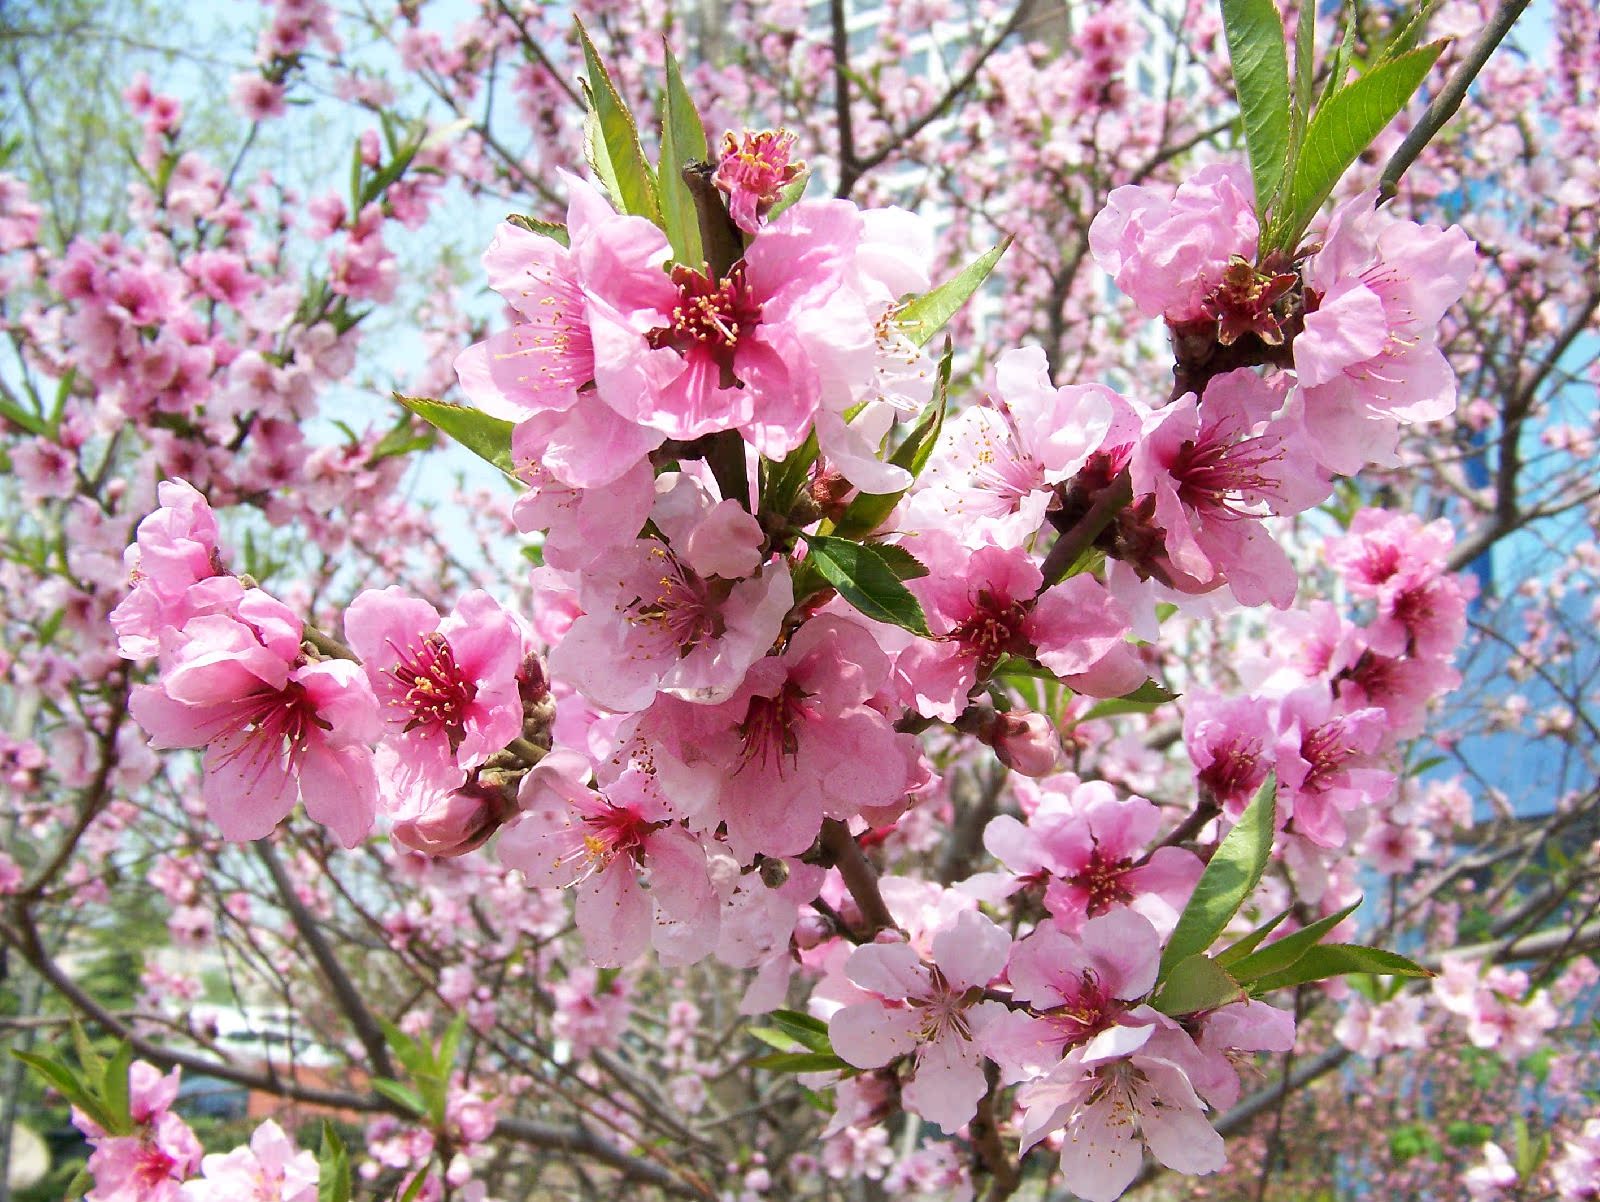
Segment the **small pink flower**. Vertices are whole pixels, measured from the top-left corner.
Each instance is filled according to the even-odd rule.
[[[359,666],[342,660],[307,662],[300,650],[301,624],[289,609],[259,590],[249,590],[239,602],[236,616],[216,614],[192,618],[185,626],[158,683],[135,689],[129,711],[150,735],[152,748],[205,748],[201,796],[213,821],[230,840],[263,838],[290,812],[298,795],[311,817],[331,827],[346,846],[354,846],[370,830],[376,807],[376,782],[368,742],[377,734],[379,718],[376,700]]]
[[[433,606],[394,586],[357,595],[344,616],[346,637],[360,658],[373,690],[383,708],[394,779],[450,787],[461,783],[463,770],[478,765],[521,733],[523,713],[516,678],[523,659],[522,636],[512,617],[488,594],[480,590],[467,593],[443,621]]]
[[[302,1150],[274,1121],[267,1119],[252,1133],[249,1143],[225,1154],[206,1155],[201,1162],[202,1177],[186,1183],[178,1193],[180,1202],[316,1202],[320,1175],[316,1157],[311,1151]]]
[[[1003,969],[1011,938],[976,911],[965,911],[932,938],[933,968],[924,965],[909,944],[881,943],[858,948],[847,963],[846,972],[852,982],[869,995],[869,1000],[842,1007],[829,1021],[831,1045],[840,1057],[859,1068],[879,1068],[908,1053],[915,1052],[914,1067],[901,1095],[906,1107],[954,1135],[967,1122],[987,1089],[979,1043],[986,1028],[1006,1011],[1002,1003],[982,1000],[985,987]]]
[[[714,179],[715,186],[726,195],[730,215],[737,226],[747,234],[755,234],[786,186],[799,176],[805,166],[792,159],[797,138],[786,130],[747,131],[737,137],[730,131],[724,135]]]

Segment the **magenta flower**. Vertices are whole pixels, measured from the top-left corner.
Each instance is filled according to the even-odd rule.
[[[943,532],[930,532],[909,543],[930,573],[907,583],[923,607],[933,638],[912,643],[899,656],[895,667],[906,696],[920,713],[952,722],[966,706],[969,692],[1006,656],[1032,657],[1082,691],[1096,693],[1107,679],[1118,694],[1138,686],[1146,678],[1125,638],[1130,625],[1125,612],[1094,578],[1082,574],[1036,596],[1044,580],[1038,566],[1025,551],[989,545],[968,549]],[[1083,675],[1107,667],[1120,668],[1098,682]]]
[[[1004,967],[1011,937],[979,913],[967,910],[932,937],[933,968],[925,965],[907,943],[874,944],[855,949],[846,965],[846,976],[870,998],[842,1008],[829,1019],[829,1038],[837,1055],[859,1068],[879,1068],[908,1053],[915,1053],[913,1068],[901,1095],[906,1108],[939,1125],[948,1134],[954,1134],[970,1119],[987,1088],[979,1042],[988,1026],[1006,1011],[1003,1003],[982,1000],[985,989]]]
[[[176,1202],[182,1182],[201,1166],[203,1149],[193,1133],[178,1115],[166,1111],[153,1117],[138,1133],[126,1136],[103,1136],[96,1141],[86,1167],[95,1184],[84,1196],[87,1202]]]
[[[717,903],[708,878],[705,855],[698,841],[675,823],[675,815],[645,773],[628,769],[600,794],[582,783],[588,764],[575,752],[559,749],[548,754],[525,778],[518,796],[525,816],[503,835],[498,845],[501,861],[522,871],[531,887],[577,889],[576,916],[591,958],[598,964],[615,966],[631,962],[648,947],[654,923],[684,922],[697,930],[703,952],[714,946]],[[641,873],[649,881],[648,893],[640,885]]]
[[[805,165],[792,158],[797,138],[786,130],[746,131],[737,137],[730,132],[724,134],[714,180],[715,186],[726,196],[729,213],[736,225],[747,234],[755,234],[787,185],[800,175]]]
[[[1399,424],[1440,419],[1454,411],[1457,387],[1453,371],[1437,345],[1438,324],[1447,308],[1462,294],[1476,267],[1476,247],[1458,225],[1443,230],[1398,219],[1375,207],[1375,194],[1369,191],[1342,204],[1334,211],[1321,250],[1309,260],[1305,268],[1306,314],[1304,328],[1293,341],[1298,407],[1313,455],[1331,471],[1351,475],[1368,462],[1391,463]]]
[[[346,846],[354,846],[370,829],[376,808],[376,782],[369,744],[380,727],[376,700],[359,666],[342,660],[307,662],[300,650],[301,623],[284,605],[259,590],[249,590],[239,602],[237,616],[214,614],[193,618],[184,628],[158,683],[134,689],[129,712],[150,735],[152,748],[205,748],[201,794],[211,818],[227,838],[240,841],[264,837],[291,811],[298,795],[311,818],[330,827]]]
[[[1292,818],[1295,830],[1324,849],[1342,846],[1347,835],[1342,813],[1377,804],[1392,790],[1395,779],[1391,772],[1370,766],[1385,737],[1388,720],[1384,710],[1373,708],[1337,713],[1326,689],[1313,684],[1288,695],[1279,704],[1277,762],[1279,823]]]
[[[1184,717],[1183,738],[1200,786],[1234,820],[1241,815],[1272,769],[1276,738],[1267,705],[1259,697],[1225,698],[1207,693],[1194,693],[1188,698]]]
[[[802,625],[790,638],[784,652],[755,661],[736,693],[716,706],[685,705],[663,698],[648,712],[639,733],[662,747],[658,760],[676,759],[686,769],[668,780],[663,769],[663,786],[685,809],[697,829],[714,830],[725,822],[728,846],[743,864],[759,853],[780,857],[805,852],[819,833],[824,815],[847,820],[861,811],[901,802],[910,781],[915,739],[897,734],[885,716],[867,703],[887,681],[890,663],[870,633],[854,622],[835,615],[821,615]]]
[[[1166,553],[1174,569],[1201,591],[1225,582],[1242,605],[1258,605],[1266,601],[1285,609],[1294,599],[1298,576],[1284,551],[1271,539],[1260,519],[1268,514],[1294,514],[1314,506],[1328,495],[1332,484],[1281,423],[1271,420],[1281,401],[1280,393],[1246,368],[1215,377],[1206,388],[1203,404],[1191,394],[1152,414],[1130,464],[1135,498],[1153,498],[1153,518],[1163,531]]]
[[[983,1042],[984,1053],[1001,1065],[1005,1082],[1016,1082],[1042,1075],[1067,1053],[1116,1026],[1143,1026],[1155,1020],[1153,1011],[1137,1005],[1154,987],[1160,954],[1160,939],[1149,921],[1123,908],[1086,921],[1075,936],[1047,923],[1013,946],[1007,973],[1015,1000],[1027,1004],[1028,1010],[1011,1010],[988,1027]]]
[[[359,594],[345,613],[344,626],[349,645],[361,656],[366,675],[383,709],[386,742],[395,754],[385,757],[386,773],[406,792],[419,783],[451,788],[461,783],[465,769],[478,765],[521,733],[523,715],[516,677],[523,658],[522,636],[513,618],[488,594],[478,589],[462,597],[449,617],[442,620],[432,605],[392,586]]]

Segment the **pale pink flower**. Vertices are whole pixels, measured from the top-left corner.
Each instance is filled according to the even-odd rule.
[[[178,1115],[166,1110],[156,1115],[136,1134],[125,1136],[103,1136],[94,1141],[95,1146],[86,1166],[95,1183],[85,1196],[86,1202],[178,1202],[181,1184],[201,1166],[203,1149],[191,1130]]]
[[[283,116],[286,111],[284,84],[272,82],[256,72],[246,72],[234,76],[231,82],[230,98],[235,109],[249,121],[256,122]]]
[[[129,659],[147,658],[159,652],[163,633],[174,633],[192,617],[209,612],[228,612],[244,591],[235,579],[225,575],[218,544],[218,523],[204,496],[185,481],[177,479],[160,482],[156,490],[160,506],[139,523],[134,542],[123,555],[133,590],[112,612],[109,620],[118,633],[120,654]]]
[[[312,818],[329,826],[346,846],[354,846],[370,829],[376,808],[376,781],[368,744],[377,734],[380,720],[376,700],[360,666],[343,660],[307,662],[300,648],[301,623],[289,609],[259,590],[248,590],[238,604],[236,617],[214,613],[189,620],[157,684],[137,687],[128,706],[157,749],[190,747],[206,749],[201,794],[210,817],[229,840],[248,840],[266,836],[291,810],[298,795]]]
[[[516,678],[523,659],[522,636],[513,618],[488,594],[478,589],[463,596],[448,617],[442,619],[432,605],[392,586],[359,594],[346,611],[344,625],[347,641],[359,657],[383,712],[390,755],[385,755],[385,774],[409,791],[414,785],[450,788],[462,783],[464,770],[478,765],[521,733],[523,714]]]
[[[207,1154],[200,1163],[202,1177],[186,1183],[179,1192],[180,1202],[316,1202],[320,1172],[313,1152],[302,1150],[274,1121],[267,1119],[252,1134],[248,1144],[225,1154]]]
[[[631,768],[598,792],[582,784],[588,768],[581,756],[560,748],[546,755],[524,780],[519,795],[524,817],[503,835],[498,845],[501,861],[522,871],[530,886],[545,888],[577,887],[576,918],[591,959],[602,965],[626,964],[646,950],[655,924],[676,920],[696,928],[703,952],[711,949],[717,909],[700,843],[676,823],[676,816],[647,774]],[[648,893],[640,884],[641,873],[649,883]]]
[[[1199,170],[1172,195],[1151,186],[1125,186],[1113,189],[1089,229],[1090,248],[1095,260],[1147,317],[1163,317],[1177,324],[1207,316],[1206,300],[1223,281],[1223,274],[1233,257],[1255,260],[1259,233],[1248,174],[1236,164],[1213,164]]]
[[[1043,1075],[1070,1050],[1119,1025],[1140,1026],[1155,1022],[1152,1010],[1138,1005],[1154,988],[1160,955],[1159,935],[1146,919],[1124,908],[1087,920],[1073,936],[1046,922],[1012,948],[1007,974],[1015,1000],[1027,1004],[1027,1010],[1011,1009],[989,1026],[983,1037],[983,1052],[1002,1066],[1002,1080],[1012,1083]]]
[[[828,1023],[832,1047],[845,1061],[862,1068],[879,1068],[908,1053],[915,1053],[914,1066],[901,1095],[906,1107],[954,1135],[971,1117],[987,1089],[979,1043],[987,1026],[1006,1011],[1002,1003],[981,1000],[983,990],[1005,965],[1010,937],[980,914],[969,910],[933,937],[933,968],[924,965],[912,947],[902,943],[873,944],[856,949],[845,967],[849,979],[872,998],[840,1009]]]
[[[1551,1162],[1550,1175],[1561,1202],[1587,1202],[1600,1196],[1600,1118],[1588,1118],[1581,1128],[1561,1144],[1561,1153]]]
[[[1438,323],[1447,308],[1460,296],[1476,269],[1476,247],[1458,225],[1445,230],[1401,220],[1377,206],[1375,194],[1369,191],[1338,206],[1320,248],[1305,267],[1306,317],[1292,344],[1297,381],[1296,410],[1308,436],[1308,449],[1331,471],[1351,475],[1368,462],[1391,463],[1399,424],[1441,419],[1455,410],[1455,374],[1437,346]]]
[[[1494,1142],[1485,1142],[1481,1150],[1481,1160],[1466,1170],[1462,1177],[1462,1183],[1471,1202],[1490,1202],[1505,1195],[1517,1185],[1519,1174],[1503,1150]]]

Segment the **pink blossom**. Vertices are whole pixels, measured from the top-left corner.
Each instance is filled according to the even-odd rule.
[[[286,111],[284,86],[280,83],[275,83],[254,72],[246,72],[232,77],[230,97],[235,109],[251,122],[259,122],[272,118],[283,116]]]
[[[1294,514],[1309,508],[1328,496],[1332,483],[1304,453],[1288,428],[1272,420],[1282,395],[1246,368],[1213,378],[1206,388],[1203,404],[1190,394],[1151,415],[1130,464],[1135,499],[1148,498],[1154,521],[1162,528],[1167,556],[1176,570],[1200,591],[1225,581],[1241,604],[1256,605],[1266,601],[1284,609],[1292,602],[1298,578],[1291,563],[1260,522],[1268,514]]]
[[[206,612],[227,612],[243,593],[242,586],[225,574],[218,546],[218,525],[205,497],[185,481],[176,479],[161,482],[156,489],[160,507],[139,522],[134,543],[123,556],[134,588],[112,613],[109,620],[118,633],[120,653],[127,658],[146,658],[159,652],[162,635],[180,629],[190,618]],[[195,586],[219,577],[224,578],[202,589]]]
[[[293,807],[297,794],[312,818],[329,826],[346,846],[354,846],[370,830],[376,806],[376,780],[367,743],[377,735],[380,714],[370,686],[358,665],[340,660],[307,662],[300,649],[301,622],[285,606],[258,590],[248,590],[238,604],[236,616],[213,614],[192,618],[185,626],[158,684],[137,687],[130,701],[130,712],[150,735],[152,748],[205,747],[201,795],[210,816],[228,839],[247,840],[266,836]]]
[[[755,234],[771,209],[781,197],[783,190],[804,171],[804,164],[793,159],[796,137],[785,130],[746,131],[738,137],[730,132],[724,134],[713,183],[726,196],[729,214],[737,226],[747,234]]]
[[[1158,933],[1145,918],[1123,908],[1090,919],[1072,936],[1047,923],[1013,946],[1007,973],[1015,1000],[1027,1004],[1027,1010],[1011,1010],[991,1024],[984,1034],[983,1051],[1002,1066],[1004,1081],[1013,1082],[1041,1076],[1068,1052],[1118,1025],[1139,1026],[1154,1021],[1153,1011],[1138,1005],[1154,987],[1160,954]]]
[[[986,739],[993,747],[998,758],[1009,768],[1025,776],[1038,778],[1050,775],[1061,755],[1061,740],[1054,726],[1046,716],[1029,711],[1014,709],[998,715]]]
[[[96,1184],[85,1196],[86,1202],[176,1202],[180,1197],[180,1185],[201,1166],[203,1149],[188,1126],[177,1115],[165,1110],[151,1119],[138,1133],[125,1136],[103,1136],[93,1141],[95,1146],[86,1167]]]
[[[432,605],[392,586],[359,594],[344,615],[345,632],[385,713],[386,739],[395,756],[386,759],[386,773],[396,781],[450,787],[460,783],[463,770],[478,765],[521,733],[522,709],[516,678],[523,659],[521,634],[511,616],[488,594],[478,589],[462,597],[449,616],[442,619]]]
[[[1126,186],[1113,189],[1089,229],[1090,247],[1095,260],[1147,317],[1165,317],[1169,322],[1178,323],[1206,316],[1207,296],[1220,285],[1229,262],[1236,256],[1253,261],[1256,257],[1258,230],[1248,176],[1240,166],[1214,163],[1197,171],[1170,196],[1155,187]]]
[[[1552,1159],[1550,1176],[1561,1202],[1586,1202],[1600,1196],[1600,1118],[1588,1118],[1572,1137],[1562,1142],[1560,1154]]]
[[[426,855],[447,858],[465,855],[483,845],[515,812],[502,787],[470,778],[462,786],[447,792],[418,795],[420,800],[414,799],[391,806],[392,836],[399,844]]]
[[[1185,745],[1196,772],[1196,781],[1231,818],[1238,819],[1272,769],[1275,739],[1268,706],[1256,697],[1228,699],[1197,691],[1187,699],[1183,733]]]
[[[1502,1149],[1492,1141],[1482,1144],[1480,1162],[1467,1169],[1461,1178],[1470,1202],[1490,1202],[1505,1195],[1518,1184],[1519,1174]]]
[[[1001,1003],[981,1000],[984,987],[1004,968],[1010,937],[981,915],[969,910],[933,937],[933,969],[924,965],[914,950],[904,943],[882,943],[857,948],[846,965],[847,976],[871,998],[840,1009],[828,1023],[831,1045],[844,1060],[861,1068],[878,1068],[914,1051],[913,1071],[901,1094],[906,1107],[953,1134],[969,1120],[987,1089],[978,1039],[1005,1010]]]
[[[1459,225],[1445,230],[1404,221],[1377,207],[1370,191],[1343,203],[1334,211],[1322,247],[1305,265],[1306,313],[1304,328],[1292,342],[1297,386],[1296,405],[1313,453],[1329,470],[1351,475],[1368,462],[1391,463],[1399,423],[1437,420],[1455,410],[1456,377],[1437,345],[1438,324],[1446,309],[1461,295],[1476,268],[1476,248]]]
[[[206,1155],[200,1163],[202,1177],[185,1184],[177,1195],[181,1202],[316,1202],[319,1170],[315,1154],[299,1148],[274,1121],[267,1119],[252,1133],[249,1143],[228,1153]]]
[[[1369,766],[1385,735],[1387,718],[1383,710],[1371,708],[1336,714],[1326,690],[1313,685],[1293,692],[1280,701],[1278,724],[1277,777],[1278,781],[1277,808],[1280,823],[1292,818],[1295,830],[1321,847],[1341,847],[1347,835],[1342,813],[1381,802],[1394,786],[1394,776],[1386,770]]]
[[[546,888],[577,887],[576,918],[592,960],[605,966],[629,963],[648,947],[654,922],[679,921],[697,928],[703,952],[710,950],[707,925],[715,920],[716,906],[707,875],[704,853],[698,842],[675,822],[673,811],[645,773],[630,768],[599,793],[582,784],[588,765],[573,752],[559,749],[548,754],[525,778],[518,796],[525,816],[498,843],[501,861],[522,871],[530,886]],[[641,872],[649,882],[648,893],[640,885]]]

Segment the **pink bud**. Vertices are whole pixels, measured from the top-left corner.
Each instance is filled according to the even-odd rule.
[[[500,788],[475,779],[444,798],[415,818],[395,822],[392,833],[396,841],[413,850],[435,857],[457,857],[478,849],[516,809]]]
[[[1050,721],[1044,715],[1028,711],[1014,710],[997,716],[989,740],[1003,764],[1023,775],[1035,778],[1044,777],[1054,770],[1060,750],[1059,739]]]

